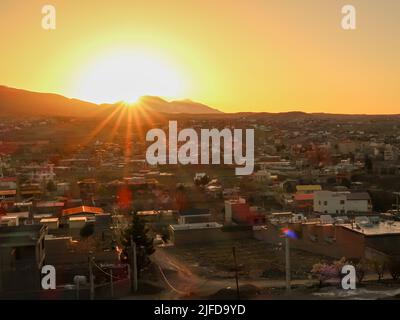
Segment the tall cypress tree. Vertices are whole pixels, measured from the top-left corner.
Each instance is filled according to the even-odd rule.
[[[149,262],[148,257],[155,252],[153,244],[153,238],[148,235],[149,231],[144,221],[134,212],[131,225],[124,231],[122,235],[122,239],[121,243],[123,247],[123,253],[122,251],[123,258],[128,262],[132,257],[131,238],[136,243],[137,261],[137,265],[139,273]]]

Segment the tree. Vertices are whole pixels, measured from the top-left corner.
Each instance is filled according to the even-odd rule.
[[[148,235],[149,230],[146,226],[145,222],[134,212],[131,225],[123,231],[121,242],[123,248],[122,253],[122,259],[130,263],[130,260],[132,257],[131,239],[136,244],[138,275],[142,269],[148,265],[149,261],[148,257],[155,252],[153,244],[153,238]]]
[[[86,239],[93,235],[94,233],[94,224],[92,223],[88,223],[84,225],[80,231],[80,234],[81,238],[85,238]]]
[[[373,170],[373,163],[369,156],[367,155],[366,154],[365,161],[365,169],[368,174],[371,174]]]
[[[351,181],[349,179],[345,178],[343,178],[341,182],[341,186],[342,185],[349,189],[351,188]]]
[[[324,263],[320,263],[314,264],[312,269],[311,272],[312,276],[318,279],[319,280],[319,284],[321,287],[324,283],[333,282],[339,282],[341,277],[341,271],[344,265],[348,264],[347,263],[345,258],[342,258],[342,259],[335,261],[331,264]]]
[[[189,206],[188,198],[187,196],[185,187],[182,185],[181,185],[177,187],[175,194],[175,205],[177,210],[180,211],[187,209]]]
[[[378,276],[378,281],[381,281],[382,279],[387,266],[387,262],[382,259],[373,259],[375,260],[370,260],[369,262],[371,266],[371,269],[375,271],[375,272]]]
[[[392,208],[391,204],[393,200],[393,195],[391,192],[385,191],[381,191],[369,190],[368,193],[370,194],[373,206],[374,211],[379,212],[386,212],[386,211],[391,209]],[[386,188],[388,188],[388,186],[386,183]]]
[[[292,182],[289,182],[284,184],[284,192],[291,193],[295,193],[296,191],[296,184]]]
[[[339,279],[339,275],[338,271],[334,265],[330,265],[325,263],[318,263],[313,265],[313,267],[311,271],[312,276],[318,279],[320,287],[322,287],[322,285],[328,281],[336,279]]]
[[[210,181],[210,177],[207,175],[205,175],[200,178],[195,179],[195,181],[194,181],[197,186],[203,186],[207,185]]]
[[[388,269],[391,275],[393,280],[395,280],[399,279],[400,275],[400,261],[396,260],[393,258],[392,257],[389,261],[388,265]]]
[[[54,180],[50,180],[50,182],[49,180],[46,186],[47,191],[50,193],[54,192],[58,189],[57,188],[54,182],[52,181]]]
[[[368,264],[366,260],[363,258],[356,263],[354,263],[354,265],[356,272],[357,279],[359,283],[361,283],[365,276],[365,275],[369,268],[368,269]]]
[[[126,210],[130,208],[132,204],[133,195],[132,191],[128,186],[124,185],[118,190],[117,197],[118,201],[118,205],[120,209],[124,209]]]
[[[112,197],[110,196],[114,194],[106,187],[107,186],[102,185],[98,188],[97,193],[100,197],[106,198],[107,197]]]

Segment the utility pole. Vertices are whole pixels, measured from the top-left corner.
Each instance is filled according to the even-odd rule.
[[[79,296],[80,285],[80,281],[78,280],[76,284],[76,299],[79,300],[80,299]]]
[[[285,239],[285,260],[286,278],[286,290],[289,291],[291,290],[291,275],[290,256],[290,240],[288,236],[286,234]]]
[[[129,282],[131,285],[131,292],[133,292],[132,278],[131,269],[131,265],[129,264],[127,264],[127,270]]]
[[[234,260],[235,268],[235,273],[236,285],[237,295],[237,299],[240,300],[240,292],[239,285],[238,270],[236,254],[236,248],[234,247],[232,247],[232,251]]]
[[[399,214],[400,212],[400,205],[399,200],[400,196],[400,192],[396,192],[392,193],[396,196],[396,206],[397,214]]]
[[[114,291],[113,276],[113,270],[111,267],[110,272],[110,286],[111,294],[111,298],[114,298]]]
[[[90,252],[89,259],[89,271],[90,289],[90,300],[94,300],[94,294],[95,296],[94,287],[94,282],[93,267],[92,263],[93,265],[94,256],[93,258],[91,253]]]
[[[3,259],[1,255],[0,256],[0,295],[3,291],[3,269],[2,271],[3,265]]]
[[[137,277],[137,261],[136,244],[133,240],[133,238],[131,235],[131,246],[132,252],[131,263],[131,267],[133,272],[132,277],[132,288],[134,292],[137,292],[138,288]]]

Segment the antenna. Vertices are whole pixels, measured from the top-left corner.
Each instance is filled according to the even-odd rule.
[[[393,193],[396,197],[396,206],[397,214],[399,214],[400,212],[400,192],[393,192]]]

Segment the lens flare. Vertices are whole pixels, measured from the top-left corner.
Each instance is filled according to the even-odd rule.
[[[293,239],[298,239],[298,237],[296,233],[292,230],[288,228],[285,228],[281,230],[281,231],[283,235],[283,236]]]

